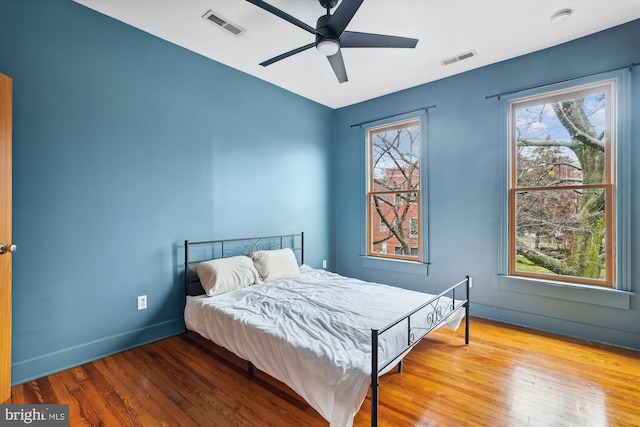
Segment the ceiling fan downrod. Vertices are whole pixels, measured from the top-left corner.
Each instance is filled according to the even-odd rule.
[[[319,2],[323,8],[327,9],[327,14],[329,14],[330,9],[334,8],[337,5],[338,1],[339,0],[319,0]]]

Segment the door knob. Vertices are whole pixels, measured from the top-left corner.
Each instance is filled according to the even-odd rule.
[[[13,244],[9,245],[5,243],[1,243],[0,246],[0,256],[9,252],[12,253],[16,251],[17,250],[17,246]]]

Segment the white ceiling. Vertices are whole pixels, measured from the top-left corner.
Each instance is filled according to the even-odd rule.
[[[74,0],[79,3],[151,34],[332,108],[342,107],[559,44],[640,18],[640,0],[365,0],[348,26],[349,31],[386,34],[420,39],[415,49],[342,49],[349,81],[339,84],[326,58],[313,48],[266,67],[259,66],[260,62],[314,41],[313,35],[243,0]],[[319,16],[325,13],[318,0],[265,0],[270,4],[314,27]],[[210,9],[247,31],[237,37],[202,18]],[[478,56],[444,67],[440,61],[473,50]],[[559,24],[552,24],[550,18],[555,12],[569,7],[573,12],[570,19]]]

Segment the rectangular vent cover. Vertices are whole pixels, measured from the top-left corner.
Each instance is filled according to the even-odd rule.
[[[207,20],[219,27],[224,29],[236,36],[240,35],[246,31],[245,29],[238,25],[230,22],[225,18],[209,9],[202,17]]]
[[[466,52],[440,61],[442,65],[446,66],[462,60],[477,56],[476,52],[472,50],[473,51]]]

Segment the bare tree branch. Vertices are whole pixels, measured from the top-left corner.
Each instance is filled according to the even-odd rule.
[[[605,149],[605,144],[594,135],[593,136],[586,132],[587,128],[591,133],[595,134],[590,123],[582,110],[581,114],[576,113],[569,117],[568,112],[577,105],[575,101],[556,103],[552,104],[555,113],[562,125],[566,128],[573,140],[576,140],[596,150],[604,153]],[[580,122],[579,125],[575,122]]]

